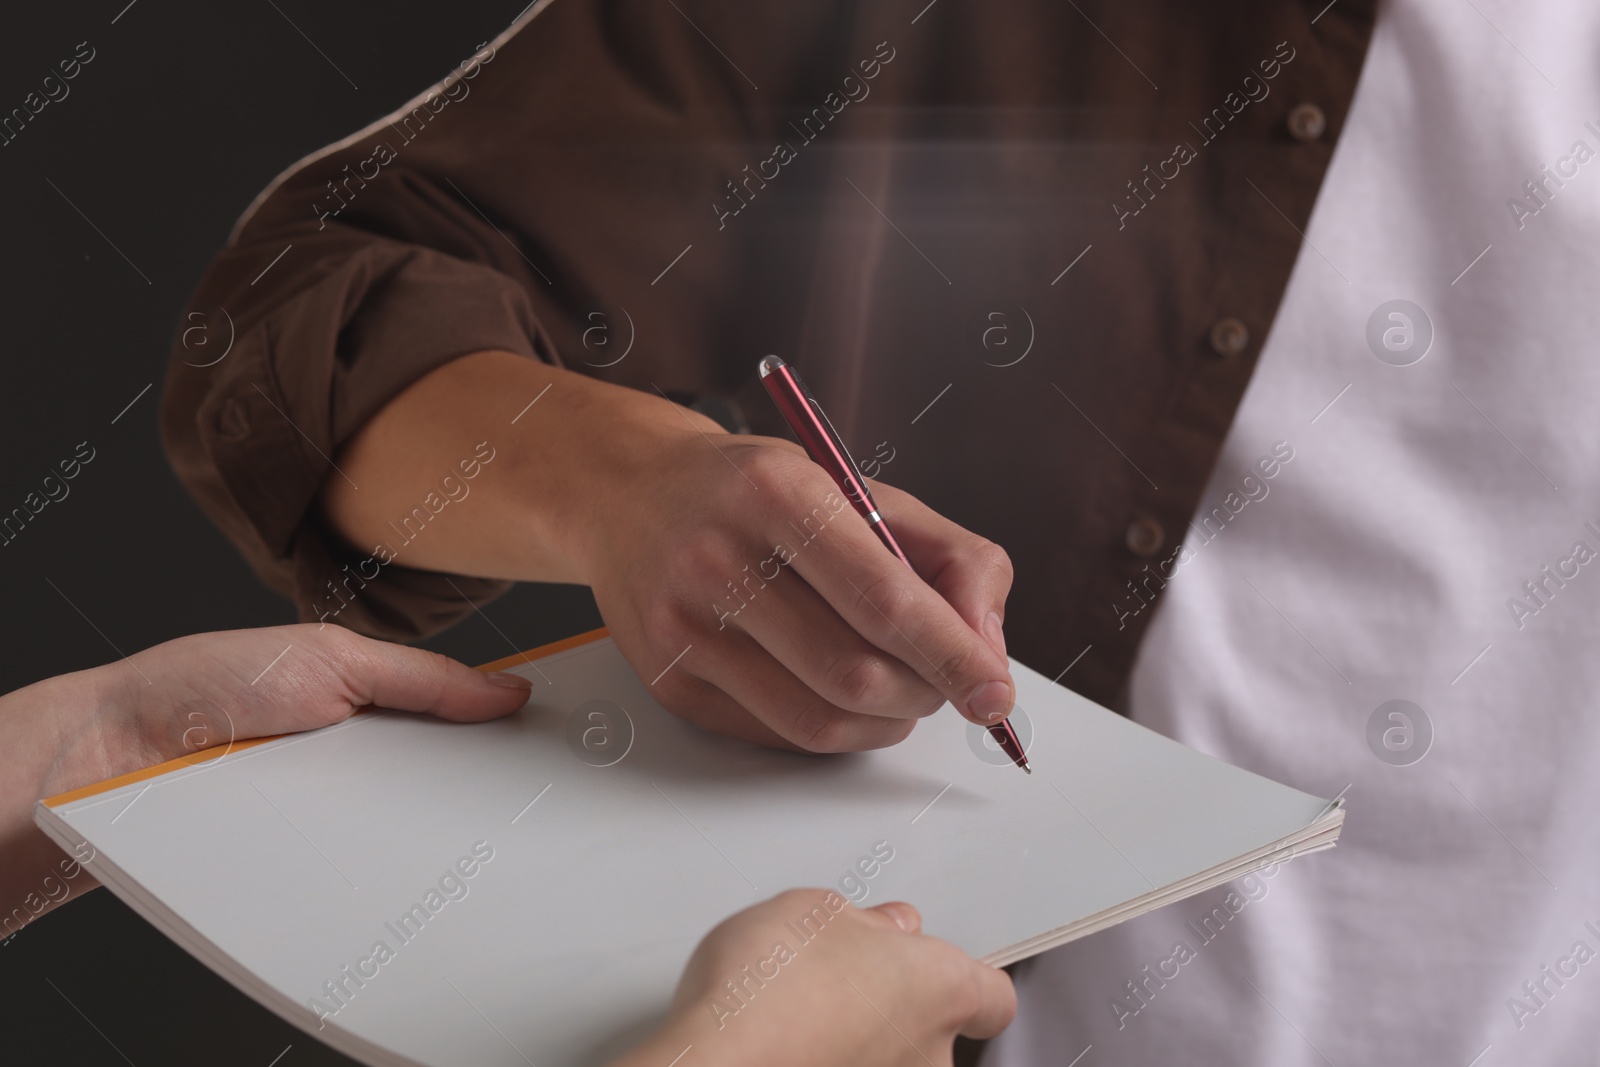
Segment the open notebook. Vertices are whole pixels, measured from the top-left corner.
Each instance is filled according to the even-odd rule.
[[[662,1018],[682,965],[701,936],[728,914],[792,886],[824,886],[865,905],[905,898],[922,909],[927,931],[997,965],[1013,962],[1290,857],[1334,844],[1343,808],[1204,756],[1103,709],[1015,663],[1019,728],[1035,773],[1024,774],[948,706],[890,751],[818,758],[767,750],[698,731],[663,711],[602,630],[495,664],[534,680],[531,702],[513,718],[469,727],[393,712],[369,712],[317,732],[235,745],[40,802],[36,822],[65,849],[92,843],[91,872],[140,914],[250,996],[339,1050],[371,1064],[595,1064],[626,1049]]]

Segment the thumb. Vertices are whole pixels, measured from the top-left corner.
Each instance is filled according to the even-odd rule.
[[[977,1008],[961,1028],[960,1033],[970,1038],[985,1039],[993,1038],[1010,1025],[1017,1011],[1016,993],[1011,978],[1005,971],[973,960],[971,967],[970,978],[977,993]]]
[[[474,722],[503,717],[521,708],[528,699],[532,682],[514,674],[476,670],[442,654],[349,634],[353,640],[350,653],[332,655],[328,661],[344,683],[352,704],[421,712],[451,721]]]

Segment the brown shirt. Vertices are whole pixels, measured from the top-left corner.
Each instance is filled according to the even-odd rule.
[[[1168,571],[1269,328],[1352,96],[1372,25],[1374,0],[1289,3],[896,2],[759,5],[556,0],[538,5],[412,105],[297,165],[259,197],[202,281],[190,309],[232,318],[234,347],[212,366],[177,344],[162,409],[165,442],[180,477],[268,583],[295,600],[308,620],[335,607],[327,584],[362,557],[323,527],[314,503],[340,445],[402,388],[434,367],[473,351],[504,348],[637,388],[726,403],[758,433],[784,433],[756,381],[756,362],[772,352],[797,365],[867,469],[1008,549],[1017,570],[1006,622],[1011,653],[1052,677],[1090,648],[1063,681],[1104,704],[1116,701],[1150,612],[1128,615],[1132,585]],[[444,577],[392,563],[337,618],[368,633],[405,640],[434,632],[472,610]],[[478,603],[504,590],[504,582],[453,580]]]

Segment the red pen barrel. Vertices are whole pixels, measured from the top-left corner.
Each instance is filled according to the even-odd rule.
[[[884,545],[897,557],[910,568],[912,566],[909,560],[890,531],[886,523],[880,518],[874,521],[870,513],[867,517],[873,531]]]
[[[884,545],[915,573],[915,569],[879,514],[869,489],[840,437],[796,373],[778,357],[769,355],[761,361],[760,374],[763,385],[787,424],[811,459],[827,472]],[[1031,772],[1020,741],[1007,719],[986,727],[997,744],[1018,767]]]
[[[762,382],[783,417],[810,457],[825,469],[859,513],[870,521],[875,509],[870,493],[840,441],[808,396],[808,392],[790,367],[780,364],[763,375]],[[903,556],[895,545],[897,554]]]

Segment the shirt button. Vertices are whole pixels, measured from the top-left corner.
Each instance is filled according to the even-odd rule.
[[[1326,115],[1317,105],[1309,103],[1300,103],[1289,112],[1286,122],[1289,133],[1297,140],[1308,143],[1318,140],[1326,130]]]
[[[1158,552],[1164,542],[1164,530],[1161,524],[1153,518],[1146,517],[1135,520],[1128,528],[1125,537],[1127,546],[1136,556],[1147,557],[1152,556]]]
[[[1219,320],[1212,326],[1209,337],[1211,347],[1216,354],[1223,357],[1232,357],[1241,354],[1246,348],[1249,342],[1249,332],[1242,320],[1232,317],[1227,317]]]

